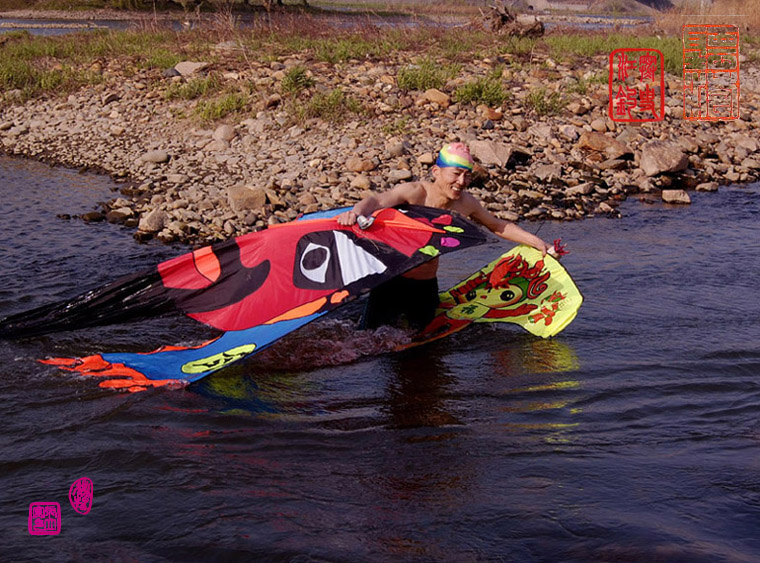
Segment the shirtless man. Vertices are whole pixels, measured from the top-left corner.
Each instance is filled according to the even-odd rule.
[[[504,239],[531,246],[545,254],[551,248],[546,242],[515,224],[496,217],[484,208],[474,196],[465,191],[471,180],[473,161],[467,146],[460,142],[443,146],[432,169],[434,181],[419,181],[400,184],[386,192],[369,196],[356,204],[353,209],[337,216],[338,223],[347,226],[353,225],[359,216],[369,216],[378,209],[405,204],[419,205],[455,211],[464,216],[473,219]],[[418,330],[427,325],[433,317],[438,302],[437,270],[439,261],[437,257],[383,284],[372,290],[361,324],[362,328],[374,328],[386,324],[397,325],[401,317],[405,317],[409,326]]]

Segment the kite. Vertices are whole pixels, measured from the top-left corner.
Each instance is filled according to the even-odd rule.
[[[278,339],[378,285],[442,254],[481,244],[487,240],[483,232],[470,221],[448,211],[418,206],[380,209],[363,225],[341,226],[334,217],[345,209],[312,214],[298,221],[282,224],[190,252],[160,263],[149,271],[128,276],[64,302],[54,303],[0,320],[0,337],[11,338],[33,336],[51,332],[130,321],[176,312],[224,332],[221,336],[195,347],[164,346],[150,353],[104,353],[82,358],[52,358],[42,362],[85,375],[108,376],[99,386],[137,391],[154,386],[185,386],[265,348]]]

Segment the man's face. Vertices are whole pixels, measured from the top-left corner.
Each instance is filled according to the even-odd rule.
[[[441,187],[449,193],[446,194],[453,199],[458,199],[464,189],[466,189],[471,180],[471,172],[467,169],[455,167],[436,168],[435,177]]]

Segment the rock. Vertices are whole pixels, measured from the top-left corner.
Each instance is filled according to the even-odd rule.
[[[751,153],[753,153],[757,151],[759,147],[758,141],[746,135],[740,134],[735,134],[731,136],[731,139],[737,148],[741,147],[744,148]]]
[[[594,192],[595,186],[592,182],[586,182],[573,187],[569,187],[564,190],[566,196],[571,197],[579,195],[589,195]]]
[[[105,106],[111,103],[118,101],[120,98],[120,96],[114,92],[110,92],[104,96],[102,102],[103,106]]]
[[[584,131],[575,147],[582,149],[588,149],[603,153],[607,156],[607,159],[619,159],[625,156],[630,156],[634,153],[624,144],[616,139],[599,132],[591,131]]]
[[[436,155],[432,153],[428,152],[429,153],[424,153],[418,157],[418,163],[422,165],[433,165],[436,161]]]
[[[503,120],[503,114],[501,110],[493,109],[489,107],[485,107],[483,111],[483,116],[488,120],[497,122]]]
[[[598,167],[603,170],[611,169],[614,170],[619,170],[623,169],[627,167],[627,161],[619,159],[609,159],[598,164]]]
[[[410,180],[413,176],[412,172],[409,170],[400,169],[402,170],[393,170],[389,173],[388,178],[389,182],[393,183],[397,183],[403,181]]]
[[[306,192],[298,197],[298,203],[303,206],[305,206],[318,203],[316,197],[311,193]]]
[[[211,63],[203,62],[197,62],[185,61],[179,63],[174,66],[174,68],[180,75],[184,76],[188,76],[202,71],[209,67]]]
[[[168,215],[161,209],[155,209],[139,219],[138,230],[148,233],[157,233],[163,229],[168,220]]]
[[[702,183],[697,185],[695,189],[698,191],[711,192],[719,190],[719,184],[716,182],[708,182],[706,183]]]
[[[177,69],[172,67],[167,69],[163,71],[162,76],[166,78],[170,78],[179,77],[182,75],[176,70]]]
[[[565,124],[567,125],[562,125],[558,128],[561,135],[565,138],[571,141],[575,141],[580,136],[575,126]]]
[[[182,184],[186,183],[189,179],[187,175],[183,174],[168,174],[166,178],[167,182],[175,184]]]
[[[267,200],[266,191],[262,188],[253,188],[241,185],[237,185],[228,189],[227,194],[228,202],[233,211],[240,213],[247,210],[257,210],[265,206]]]
[[[140,158],[141,161],[147,163],[165,163],[169,161],[170,155],[166,151],[160,150],[152,150],[142,155]]]
[[[562,167],[558,164],[541,164],[533,171],[534,175],[539,179],[543,181],[551,180],[553,178],[560,178],[562,174]]]
[[[603,133],[607,131],[607,128],[605,120],[600,118],[598,118],[591,121],[590,125],[593,130],[599,132]]]
[[[528,133],[532,136],[540,139],[544,139],[548,138],[552,136],[552,128],[550,124],[541,123],[530,126],[528,129]]]
[[[509,144],[492,141],[470,141],[469,146],[472,155],[484,165],[495,165],[501,167],[514,164],[516,162],[525,162],[529,160],[531,156],[527,150]]]
[[[204,151],[213,152],[217,152],[224,151],[230,148],[230,144],[226,141],[221,139],[215,139],[206,144],[203,148]]]
[[[367,190],[371,188],[371,183],[370,178],[363,174],[360,174],[354,178],[351,182],[350,187],[362,190]]]
[[[442,91],[432,88],[434,89],[429,89],[424,92],[423,97],[427,101],[435,103],[442,107],[448,107],[450,104],[450,97]]]
[[[217,127],[212,135],[212,139],[230,142],[237,134],[233,126],[226,124],[224,124]]]
[[[266,107],[271,109],[277,107],[282,101],[282,97],[278,94],[271,94],[267,99],[265,103]]]
[[[362,172],[374,170],[376,166],[373,161],[365,159],[358,157],[350,157],[346,162],[346,167],[349,171],[354,172]]]
[[[109,127],[109,131],[111,135],[117,137],[123,135],[126,129],[122,126],[117,125],[113,125]]]
[[[654,184],[650,178],[645,178],[638,183],[638,187],[641,192],[646,193],[650,193],[655,192],[658,188]]]
[[[760,168],[760,161],[754,158],[745,158],[741,163],[742,167],[754,170]]]
[[[570,102],[567,106],[568,111],[576,115],[583,115],[588,112],[589,108],[577,102]]]
[[[128,219],[128,215],[119,211],[110,211],[105,214],[105,218],[108,223],[117,224],[122,224]]]
[[[406,153],[406,148],[403,142],[396,142],[388,146],[388,153],[391,158],[398,158]]]
[[[543,199],[544,195],[540,192],[533,190],[526,189],[522,189],[518,191],[518,197],[522,199],[526,199],[535,201],[539,201]]]
[[[676,143],[655,140],[647,143],[643,146],[639,165],[646,175],[651,177],[660,174],[676,172],[686,169],[688,166],[688,158]]]
[[[662,199],[665,203],[678,204],[690,204],[691,202],[690,198],[687,192],[683,190],[675,189],[666,189],[662,191]]]
[[[29,127],[25,124],[20,124],[22,125],[15,126],[11,128],[7,131],[7,134],[12,137],[16,137],[28,133]]]
[[[98,222],[102,221],[106,218],[104,214],[98,211],[91,211],[81,215],[81,219],[87,222]]]

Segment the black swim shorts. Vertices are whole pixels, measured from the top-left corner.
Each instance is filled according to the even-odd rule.
[[[370,293],[360,325],[360,329],[372,329],[385,325],[421,330],[432,320],[439,302],[437,278],[421,280],[398,276],[373,289]]]

